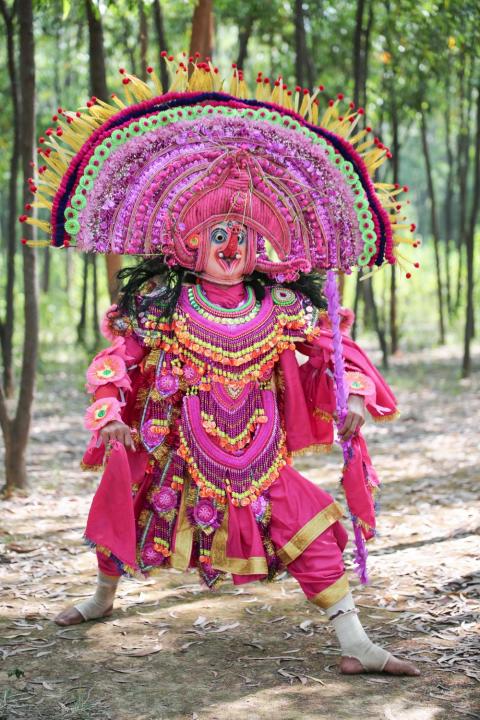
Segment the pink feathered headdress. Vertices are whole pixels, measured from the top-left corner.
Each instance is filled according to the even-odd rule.
[[[271,245],[280,260],[287,260],[290,250],[290,230],[287,220],[273,201],[273,193],[262,180],[262,171],[255,159],[243,151],[239,151],[225,156],[215,163],[205,178],[201,178],[190,190],[191,197],[184,205],[175,224],[175,254],[185,266],[199,271],[204,269],[208,249],[210,229],[217,224],[226,221],[235,221],[247,227],[248,239],[246,273],[252,272],[257,264],[257,238],[260,237]]]

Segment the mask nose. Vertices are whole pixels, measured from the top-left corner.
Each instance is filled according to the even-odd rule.
[[[228,240],[227,244],[223,250],[224,257],[230,259],[234,259],[236,256],[238,248],[238,239],[240,230],[236,228],[232,228],[229,232]]]

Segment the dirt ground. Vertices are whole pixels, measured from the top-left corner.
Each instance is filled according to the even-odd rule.
[[[392,651],[419,663],[423,676],[403,679],[376,675],[344,678],[335,668],[339,653],[323,612],[306,602],[294,579],[286,576],[271,584],[252,583],[236,589],[230,581],[214,593],[202,589],[194,572],[169,571],[150,581],[122,581],[115,611],[111,619],[60,630],[51,620],[63,606],[89,594],[96,574],[95,557],[81,542],[90,500],[99,476],[80,472],[79,463],[87,436],[80,423],[86,399],[80,390],[70,390],[68,376],[54,368],[45,376],[38,396],[30,452],[31,494],[0,503],[0,655],[0,720],[55,720],[60,717],[75,720],[322,720],[360,718],[395,720],[453,720],[480,717],[480,649],[478,645],[479,467],[478,429],[480,425],[479,377],[464,383],[458,380],[458,360],[451,349],[410,354],[396,359],[388,375],[399,397],[403,417],[394,424],[369,424],[365,433],[383,485],[378,537],[370,546],[370,585],[361,587],[353,580],[361,617],[372,638]],[[338,485],[340,453],[325,456],[304,456],[295,463],[299,470],[342,500]]]

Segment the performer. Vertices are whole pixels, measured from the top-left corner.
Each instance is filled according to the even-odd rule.
[[[395,217],[397,188],[373,184],[370,175],[389,152],[379,141],[369,141],[366,130],[353,131],[362,113],[351,107],[343,117],[332,100],[319,125],[317,93],[290,94],[279,78],[271,94],[261,77],[256,100],[248,100],[242,74],[235,69],[230,94],[223,92],[217,70],[209,63],[195,63],[190,77],[186,63],[176,64],[171,91],[163,96],[154,73],[155,94],[141,81],[123,72],[127,106],[115,95],[112,105],[92,99],[82,113],[62,111],[56,136],[48,134],[37,204],[51,210],[50,223],[21,216],[48,231],[55,246],[74,244],[86,251],[144,255],[141,264],[120,271],[124,284],[120,301],[107,312],[102,330],[112,344],[95,357],[87,372],[87,390],[94,396],[85,421],[93,436],[83,459],[85,467],[105,470],[88,518],[86,540],[96,548],[99,572],[95,595],[56,616],[57,624],[69,625],[110,615],[120,575],[147,576],[161,569],[197,567],[203,584],[213,589],[230,573],[235,584],[272,579],[285,568],[297,579],[307,599],[328,613],[342,649],[340,671],[351,674],[372,671],[416,675],[419,670],[371,642],[360,624],[341,557],[348,537],[340,520],[345,512],[332,497],[298,473],[291,464],[294,454],[307,450],[328,451],[333,445],[335,420],[344,456],[342,483],[355,534],[357,571],[366,582],[366,540],[375,534],[374,492],[379,484],[360,430],[367,409],[375,420],[389,420],[397,414],[394,394],[360,348],[347,336],[353,314],[340,309],[335,272],[392,262],[403,224]],[[300,366],[296,352],[309,356]]]

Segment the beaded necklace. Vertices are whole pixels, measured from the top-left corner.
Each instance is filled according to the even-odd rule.
[[[261,308],[261,303],[256,301],[254,293],[251,287],[247,286],[247,299],[235,308],[225,308],[211,302],[204,294],[200,286],[188,287],[187,295],[190,306],[199,314],[210,321],[224,325],[237,325],[246,323],[255,318],[258,314]]]

